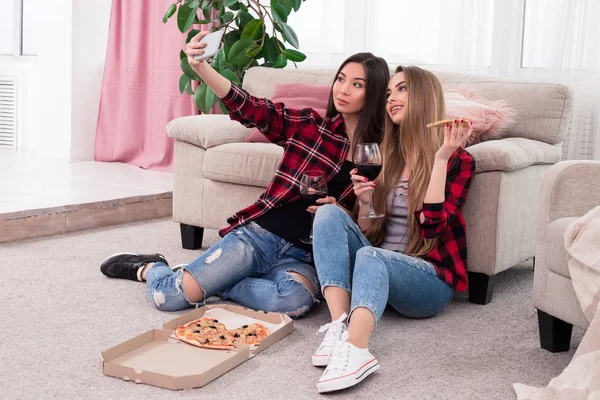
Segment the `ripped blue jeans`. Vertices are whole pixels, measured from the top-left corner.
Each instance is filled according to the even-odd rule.
[[[443,310],[453,297],[453,288],[438,277],[434,265],[421,258],[375,247],[364,236],[355,222],[340,208],[334,205],[324,205],[317,211],[313,226],[313,251],[320,284],[323,290],[329,286],[339,287],[351,294],[350,313],[360,306],[371,311],[377,324],[388,304],[402,315],[411,318],[426,318],[434,316]]]
[[[294,272],[307,278],[312,282],[315,292],[319,291],[317,273],[311,264],[312,255],[252,222],[231,231],[194,261],[174,272],[163,263],[156,263],[146,271],[146,276],[149,300],[161,311],[176,311],[192,307],[202,306],[203,302],[191,303],[184,292],[182,282],[183,271],[187,271],[195,278],[207,298],[217,294],[224,300],[229,300],[252,309],[284,313],[295,319],[306,314],[317,300],[311,291],[293,277],[289,272]]]

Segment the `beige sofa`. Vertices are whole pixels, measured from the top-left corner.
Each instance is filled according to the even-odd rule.
[[[567,87],[561,85],[516,81],[498,78],[469,76],[456,73],[436,73],[445,88],[454,88],[465,84],[476,93],[491,100],[504,99],[518,111],[518,121],[506,138],[481,143],[468,148],[477,163],[476,175],[464,211],[467,224],[470,289],[469,300],[484,305],[491,300],[496,274],[534,256],[539,185],[543,174],[549,166],[561,160],[561,143],[566,131],[572,108],[572,97]],[[181,224],[183,247],[192,249],[201,247],[203,228],[217,229],[224,227],[229,216],[252,203],[263,191],[268,184],[281,158],[283,149],[273,144],[244,143],[251,130],[223,115],[203,115],[175,119],[167,125],[168,135],[176,140],[175,151],[173,207],[173,220]],[[335,70],[269,69],[256,67],[249,70],[245,77],[243,87],[256,96],[270,97],[278,83],[297,82],[330,86]]]
[[[533,304],[538,310],[538,317],[541,347],[552,352],[569,351],[571,334],[573,325],[586,329],[589,325],[581,309],[571,282],[563,236],[569,224],[600,204],[600,161],[563,161],[551,167],[545,174],[541,185],[533,292]]]

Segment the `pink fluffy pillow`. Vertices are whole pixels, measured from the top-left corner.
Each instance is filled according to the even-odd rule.
[[[301,83],[285,83],[277,85],[271,100],[275,103],[281,102],[285,104],[286,108],[295,109],[313,108],[318,114],[324,117],[325,115],[330,92],[330,86],[320,86]],[[270,142],[256,127],[245,140],[245,142],[251,142],[268,143]]]
[[[503,133],[507,132],[515,123],[516,114],[516,110],[508,105],[505,101],[501,100],[492,101],[476,95],[468,89],[464,88],[453,89],[444,93],[447,119],[451,119],[466,118],[473,122],[473,133],[466,145],[471,145],[482,141],[501,138]]]

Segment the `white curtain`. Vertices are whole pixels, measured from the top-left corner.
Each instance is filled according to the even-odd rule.
[[[574,94],[574,110],[568,133],[563,146],[563,159],[600,159],[600,90],[598,81],[600,77],[600,1],[596,0],[331,0],[324,1],[309,0],[303,4],[300,12],[291,16],[289,22],[296,31],[300,40],[301,49],[309,57],[299,66],[335,68],[349,55],[359,51],[370,51],[385,58],[390,65],[403,64],[415,64],[430,69],[561,83],[571,87]]]

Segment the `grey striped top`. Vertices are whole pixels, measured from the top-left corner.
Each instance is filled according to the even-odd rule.
[[[401,178],[397,185],[395,190],[391,191],[387,199],[387,210],[386,231],[384,239],[380,246],[381,248],[397,252],[404,252],[409,244],[407,205],[408,183],[408,179]]]

